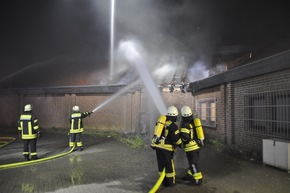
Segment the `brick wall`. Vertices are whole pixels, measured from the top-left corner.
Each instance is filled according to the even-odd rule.
[[[281,90],[290,89],[290,70],[285,70],[283,71],[269,74],[244,80],[238,81],[234,83],[235,87],[234,89],[235,95],[235,132],[236,130],[235,138],[236,138],[235,142],[240,145],[246,148],[261,152],[262,150],[262,139],[272,137],[265,135],[259,134],[255,134],[250,132],[246,132],[244,129],[243,113],[244,111],[243,107],[245,102],[243,100],[245,95],[249,94],[273,91],[277,91]]]
[[[197,108],[196,107],[196,100],[201,99],[210,99],[215,98],[217,102],[216,105],[216,115],[217,127],[215,128],[203,126],[204,131],[205,135],[205,138],[209,139],[210,138],[217,138],[225,142],[226,138],[226,131],[225,126],[226,128],[225,120],[226,116],[223,115],[225,115],[225,111],[224,104],[225,104],[224,97],[224,92],[222,92],[224,89],[224,85],[220,85],[222,86],[218,86],[202,90],[195,93],[194,92],[193,105],[193,109]]]
[[[53,132],[59,130],[69,130],[69,119],[72,107],[76,105],[80,106],[80,111],[91,111],[97,107],[102,106],[89,117],[84,119],[84,125],[86,130],[97,131],[111,131],[129,134],[140,134],[151,139],[155,124],[159,116],[159,113],[148,93],[146,90],[142,90],[123,94],[104,105],[105,102],[112,98],[113,95],[100,93],[92,94],[64,94],[54,95],[50,94],[17,95],[0,95],[0,103],[1,107],[0,112],[0,126],[1,132],[5,131],[10,132],[17,130],[17,122],[20,114],[23,110],[25,104],[29,103],[33,104],[33,111],[37,116],[39,120],[39,124],[41,129]],[[173,92],[162,92],[161,94],[167,107],[173,105],[180,109],[183,105],[194,106],[193,102],[193,97],[191,93],[183,93],[179,91],[175,91]]]
[[[248,132],[244,130],[244,95],[262,92],[276,91],[290,89],[290,69],[281,71],[246,79],[233,82],[229,82],[213,87],[197,91],[194,95],[194,100],[200,99],[213,98],[217,99],[216,109],[217,109],[217,128],[210,128],[204,127],[205,136],[209,138],[219,138],[226,144],[233,145],[237,145],[248,150],[256,151],[262,153],[262,138],[271,138],[271,136]],[[193,102],[193,108],[195,108],[195,102]]]
[[[19,101],[19,97],[16,95],[4,95],[0,96],[0,129],[2,133],[10,131],[7,129],[16,129],[17,131],[17,124],[19,113],[18,113],[20,108]]]
[[[244,96],[249,94],[290,89],[290,69],[281,71],[232,82],[228,82],[212,87],[200,90],[194,93],[183,93],[179,91],[169,92],[162,92],[161,94],[167,107],[173,105],[180,109],[183,105],[187,105],[194,109],[196,108],[196,99],[217,98],[216,108],[217,114],[217,128],[204,127],[205,136],[207,139],[212,138],[219,138],[226,144],[235,144],[248,149],[260,152],[262,151],[262,139],[272,137],[251,133],[244,130]],[[0,126],[1,132],[16,131],[18,118],[26,103],[32,103],[34,107],[33,110],[38,117],[41,128],[52,131],[59,130],[69,130],[69,118],[72,106],[79,105],[82,111],[91,111],[112,97],[112,94],[95,93],[97,94],[86,94],[40,95],[36,94],[32,95],[0,95]],[[113,131],[128,134],[139,134],[146,137],[148,140],[152,138],[154,126],[159,115],[158,111],[146,90],[137,91],[123,94],[102,107],[90,116],[84,120],[85,129],[93,131]]]

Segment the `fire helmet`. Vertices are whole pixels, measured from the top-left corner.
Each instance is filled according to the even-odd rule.
[[[79,106],[73,106],[72,110],[76,112],[80,110]]]
[[[32,105],[31,104],[27,104],[26,106],[25,104],[24,111],[32,111]]]
[[[174,106],[170,106],[167,110],[167,115],[170,116],[178,116],[178,111],[176,107]]]
[[[181,113],[182,117],[188,117],[192,115],[192,111],[190,107],[188,106],[183,106],[181,109]]]

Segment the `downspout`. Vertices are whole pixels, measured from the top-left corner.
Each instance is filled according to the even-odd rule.
[[[227,110],[227,95],[226,91],[227,91],[226,87],[226,83],[224,83],[224,128],[225,126],[224,131],[224,135],[225,135],[224,139],[224,143],[227,144],[227,121],[226,116],[227,118],[227,112],[226,114]]]

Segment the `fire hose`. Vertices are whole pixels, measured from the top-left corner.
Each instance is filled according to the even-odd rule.
[[[0,148],[5,146],[13,142],[14,140],[15,142],[15,138],[13,137],[0,137]]]
[[[155,184],[149,192],[150,193],[155,193],[158,189],[163,181],[165,177],[165,168],[164,168],[159,178]]]
[[[18,167],[29,165],[30,165],[38,163],[45,161],[51,160],[57,158],[64,156],[71,153],[74,150],[75,146],[73,146],[70,150],[70,151],[60,154],[55,155],[50,157],[44,158],[28,161],[19,162],[10,164],[0,165],[0,169],[8,169]]]

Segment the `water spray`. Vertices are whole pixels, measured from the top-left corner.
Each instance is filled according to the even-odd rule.
[[[115,0],[111,0],[111,24],[110,41],[110,80],[112,80],[113,74],[114,58],[114,22],[115,6]]]
[[[139,75],[147,89],[160,114],[165,114],[166,112],[166,107],[164,102],[156,85],[153,80],[141,55],[137,48],[137,45],[132,41],[125,41],[120,44],[120,49],[124,55],[127,60],[133,65],[134,65],[139,74]]]
[[[30,65],[26,66],[23,68],[17,71],[12,73],[5,77],[1,79],[0,78],[0,82],[3,82],[20,74],[26,71],[32,69],[30,68],[34,68],[38,66],[45,65],[49,64],[56,61],[61,57],[59,56],[57,56],[53,58],[42,62],[36,63],[34,63]]]
[[[128,85],[119,91],[107,100],[105,101],[94,109],[93,111],[92,109],[92,113],[100,109],[105,106],[105,105],[109,103],[115,99],[122,94],[126,92],[132,88],[133,87],[139,84],[141,82],[138,80]]]

